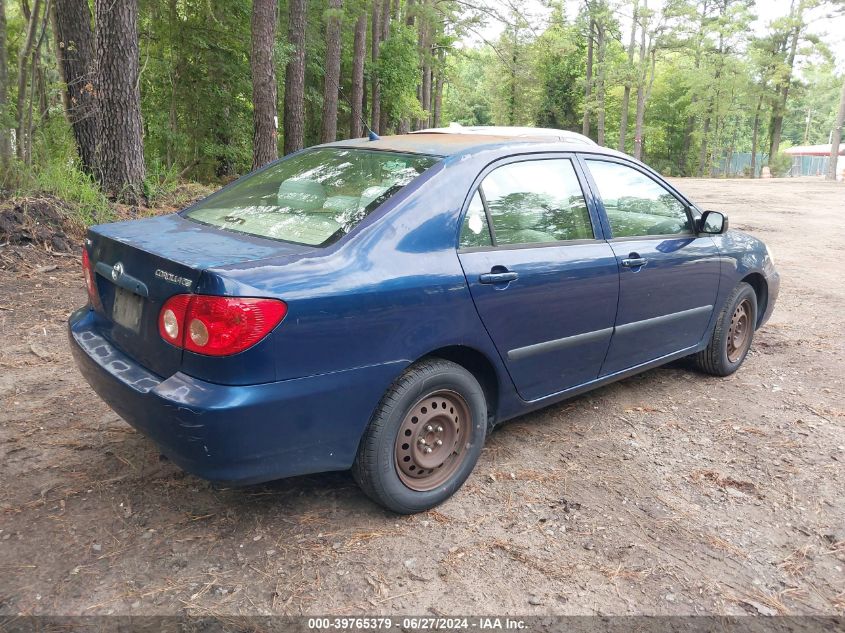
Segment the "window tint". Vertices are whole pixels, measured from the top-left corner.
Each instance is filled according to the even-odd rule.
[[[571,161],[567,159],[549,159],[512,163],[496,169],[483,180],[482,187],[490,213],[497,245],[549,242],[593,238],[592,227],[585,201]]]
[[[304,244],[325,246],[349,232],[372,211],[438,161],[436,157],[381,151],[334,148],[321,148],[298,153],[246,178],[232,187],[202,201],[185,214],[188,218],[228,230]]]
[[[469,206],[462,225],[460,243],[461,248],[488,246],[492,245],[487,218],[480,194],[476,191]]]
[[[586,160],[602,199],[614,238],[619,237],[678,234],[691,233],[689,219],[684,206],[673,194],[653,180],[637,170],[622,164],[594,160]]]

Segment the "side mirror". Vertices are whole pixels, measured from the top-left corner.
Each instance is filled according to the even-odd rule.
[[[729,224],[727,216],[721,212],[709,210],[704,212],[698,222],[699,233],[714,235],[723,234],[728,230]]]

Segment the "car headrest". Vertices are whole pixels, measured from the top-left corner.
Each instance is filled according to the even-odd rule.
[[[389,189],[389,185],[387,186],[376,185],[368,187],[361,194],[359,202],[359,207],[364,210],[368,205]]]
[[[326,198],[322,208],[323,213],[336,214],[358,210],[359,200],[358,196],[338,195],[336,196],[331,196]]]
[[[293,178],[285,179],[280,185],[277,196],[277,205],[307,211],[321,210],[326,200],[326,194],[323,185],[313,180]]]

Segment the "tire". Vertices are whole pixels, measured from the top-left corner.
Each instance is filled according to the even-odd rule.
[[[399,514],[410,514],[427,510],[445,501],[460,488],[476,464],[484,443],[487,425],[487,403],[482,387],[471,373],[459,365],[442,359],[430,358],[416,363],[405,370],[383,397],[362,439],[352,470],[352,475],[362,490],[375,502]]]
[[[732,374],[741,366],[747,355],[751,345],[757,320],[757,300],[755,292],[749,284],[740,282],[728,299],[719,315],[708,346],[693,357],[697,367],[704,372],[712,375],[724,377]]]

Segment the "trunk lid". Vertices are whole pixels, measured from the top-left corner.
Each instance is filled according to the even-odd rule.
[[[312,248],[228,232],[191,221],[176,214],[97,226],[90,228],[86,245],[95,274],[97,290],[102,306],[98,311],[98,323],[101,334],[147,369],[163,377],[169,376],[180,369],[183,351],[163,340],[158,331],[158,316],[165,301],[173,295],[201,291],[207,283],[208,270],[263,259],[300,254]]]

